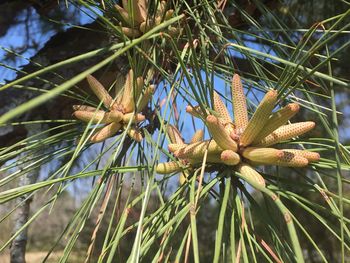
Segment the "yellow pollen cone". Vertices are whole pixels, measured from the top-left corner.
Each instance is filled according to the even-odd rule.
[[[232,120],[230,115],[227,109],[227,108],[224,103],[221,99],[218,93],[214,91],[213,95],[214,105],[214,109],[220,116],[221,121],[222,119],[223,124],[230,123],[232,123]]]
[[[235,133],[235,127],[233,123],[232,122],[228,122],[230,123],[227,123],[224,125],[225,129],[229,134],[234,133]]]
[[[81,110],[73,112],[75,113],[72,114],[77,118],[85,122],[89,122],[91,120],[92,123],[105,123],[118,122],[122,119],[123,115],[123,114],[117,111],[109,112],[105,112],[101,110],[95,111],[79,111]]]
[[[271,116],[265,125],[252,144],[258,143],[272,132],[278,128],[283,125],[290,119],[299,111],[300,107],[297,103],[291,103],[286,106],[280,110],[272,114]]]
[[[137,77],[135,83],[134,83],[135,85],[133,91],[135,95],[136,99],[137,98],[140,96],[144,86],[144,80],[142,76],[138,76],[140,77]]]
[[[134,74],[132,69],[130,69],[126,79],[125,85],[124,86],[123,99],[121,103],[124,108],[125,112],[125,113],[134,111],[134,90],[133,86],[137,83],[134,83]]]
[[[129,122],[132,118],[132,123],[137,123],[145,120],[145,116],[141,114],[137,113],[137,114],[132,113],[128,113],[123,115],[122,120],[125,123],[129,123]]]
[[[251,144],[259,134],[267,122],[275,105],[277,98],[277,91],[273,90],[269,90],[266,94],[262,101],[261,101],[254,114],[250,120],[246,128],[243,132],[240,138],[240,144],[243,146],[247,146]]]
[[[199,142],[203,140],[204,132],[202,129],[200,129],[196,131],[190,142],[190,143],[194,143]]]
[[[206,159],[206,163],[211,163],[218,164],[223,163],[221,159],[219,154],[208,154]],[[192,158],[187,159],[191,164],[196,165],[202,164],[204,160],[204,156],[200,157]]]
[[[207,125],[208,128],[215,141],[222,149],[226,150],[230,150],[237,151],[237,143],[233,140],[225,129],[225,128],[221,123],[218,118],[212,115],[208,115],[206,119]]]
[[[257,144],[255,145],[260,146],[267,146],[275,144],[285,140],[288,140],[294,137],[299,136],[309,131],[315,127],[315,123],[311,121],[306,121],[308,122],[300,122],[282,126],[263,139]]]
[[[151,98],[154,93],[155,89],[154,85],[149,85],[151,86],[147,87],[143,95],[141,95],[142,97],[138,106],[138,112],[142,111],[146,106],[151,99]]]
[[[90,75],[89,74],[86,78],[91,89],[98,98],[102,101],[105,106],[109,109],[112,103],[112,98],[109,94],[108,92],[103,86],[97,79]]]
[[[201,109],[199,105],[194,107],[193,107],[189,105],[186,108],[186,112],[190,114],[195,117],[199,118],[204,117],[204,114]],[[207,110],[207,114],[209,113]]]
[[[205,151],[208,150],[208,154],[218,153],[222,151],[223,149],[217,145],[217,143],[213,140],[208,140],[206,141],[205,141],[194,143],[189,144],[184,147],[179,149],[174,152],[174,155],[178,157],[183,159],[190,158],[203,158]]]
[[[129,137],[138,142],[140,142],[143,138],[143,137],[140,131],[135,127],[130,127],[127,131],[127,135],[128,133]]]
[[[243,150],[242,154],[244,158],[248,159],[251,161],[260,163],[265,164],[274,164],[284,156],[284,152],[281,150],[276,149],[272,148],[262,148],[252,147],[248,147]]]
[[[266,186],[266,184],[264,178],[253,168],[247,164],[243,163],[241,163],[237,168],[237,170],[241,175],[243,179],[249,183],[256,183],[264,187]]]
[[[176,127],[170,124],[168,124],[166,128],[167,135],[168,135],[171,142],[175,144],[184,144],[184,142],[182,138],[180,133]]]
[[[234,117],[235,124],[238,129],[242,129],[242,131],[247,127],[248,123],[248,114],[247,110],[246,99],[240,77],[238,74],[234,74],[232,81],[231,87]]]
[[[221,153],[220,157],[223,163],[227,165],[236,165],[240,162],[240,158],[238,154],[235,152],[231,150],[225,150]]]
[[[174,161],[169,161],[171,162],[159,163],[156,168],[156,172],[160,174],[168,174],[176,172],[180,172],[182,169],[179,163]]]
[[[290,152],[284,152],[284,157],[277,162],[276,165],[280,166],[291,167],[303,167],[308,165],[308,159]]]
[[[125,85],[126,79],[126,77],[122,74],[121,73],[117,75],[116,78],[114,86],[115,92],[115,98],[114,102],[112,106],[113,108],[117,108],[120,103],[121,105],[121,103],[123,99],[123,89]]]
[[[185,144],[180,144],[170,143],[172,144],[168,144],[168,150],[173,153],[175,153],[175,152],[184,148],[189,145]]]
[[[94,134],[91,136],[90,141],[94,143],[97,143],[103,141],[108,138],[113,136],[117,132],[120,130],[121,126],[121,124],[120,123],[112,122],[99,130]]]
[[[316,152],[311,152],[306,150],[288,149],[283,149],[284,152],[292,153],[292,154],[300,156],[305,158],[310,162],[314,162],[319,161],[320,158],[320,154]]]

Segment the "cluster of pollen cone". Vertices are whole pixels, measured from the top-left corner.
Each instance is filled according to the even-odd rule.
[[[88,83],[92,91],[103,104],[104,110],[85,105],[73,105],[74,112],[73,115],[84,122],[103,125],[103,128],[98,128],[96,132],[90,137],[90,141],[95,143],[103,141],[108,138],[113,136],[122,129],[126,129],[129,136],[136,141],[141,141],[143,137],[136,124],[146,119],[141,113],[154,93],[154,85],[149,85],[144,90],[144,81],[143,77],[136,77],[131,69],[126,78],[120,77],[117,80],[115,84],[116,95],[114,100],[100,82],[90,75],[87,78]],[[137,98],[141,98],[138,104],[137,103]],[[128,129],[129,121],[131,124]]]
[[[143,34],[147,32],[154,27],[158,25],[163,21],[168,20],[172,17],[174,11],[171,9],[167,9],[167,1],[154,1],[155,9],[154,15],[149,12],[150,1],[146,0],[122,0],[122,7],[116,3],[115,8],[119,15],[121,19],[121,29],[124,34],[129,37],[138,37]],[[176,33],[177,29],[174,27],[169,27],[168,31]]]
[[[206,163],[211,164],[222,164],[230,166],[249,182],[255,182],[265,187],[265,180],[254,168],[254,166],[265,165],[274,165],[292,167],[303,167],[314,161],[318,161],[320,157],[318,153],[305,150],[293,149],[276,149],[271,146],[306,133],[315,127],[315,123],[310,121],[288,124],[289,120],[299,111],[299,104],[291,103],[273,113],[277,100],[277,90],[271,90],[267,92],[250,119],[247,112],[246,99],[240,77],[236,73],[233,77],[231,86],[234,117],[234,123],[228,110],[218,94],[214,91],[213,98],[215,115],[210,114],[209,111],[203,112],[199,106],[194,107],[188,106],[185,110],[190,114],[204,120],[212,138],[208,140],[203,140],[203,130],[198,130],[188,144],[184,142],[179,132],[174,126],[168,125],[167,133],[171,142],[168,146],[169,150],[179,160],[158,164],[157,173],[166,174],[182,171],[186,168],[192,168],[201,165],[206,153]]]

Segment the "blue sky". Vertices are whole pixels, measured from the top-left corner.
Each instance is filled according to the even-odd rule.
[[[33,49],[27,49],[26,48],[26,30],[28,30],[28,34],[32,40],[39,44],[37,49],[40,50],[45,44],[56,32],[55,30],[51,29],[44,33],[39,23],[40,18],[33,7],[28,10],[24,10],[18,15],[17,19],[22,21],[29,11],[33,14],[28,22],[28,27],[26,27],[25,23],[19,23],[18,25],[10,27],[6,34],[0,38],[0,83],[3,83],[5,79],[10,80],[16,76],[16,71],[5,67],[1,64],[6,56],[13,54],[16,58],[12,61],[6,61],[7,65],[15,69],[19,69],[24,65],[28,64],[30,58],[36,54],[37,50]],[[78,9],[74,6],[70,4],[66,12],[69,13],[74,11],[79,13],[76,16],[79,22],[75,25],[82,25],[93,21],[93,18],[84,12],[89,12],[84,8]],[[55,23],[63,25],[63,30],[65,30],[72,26],[68,21],[54,21],[51,23]],[[11,52],[12,47],[26,50],[20,55],[15,55]],[[62,0],[61,5],[64,5],[63,1]],[[61,8],[66,8],[65,5]]]

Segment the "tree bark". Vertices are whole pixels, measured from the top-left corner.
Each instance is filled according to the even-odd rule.
[[[27,242],[28,228],[26,227],[19,233],[13,241],[10,248],[10,263],[26,263],[25,256]],[[26,194],[18,198],[18,201],[22,204],[17,208],[14,219],[14,223],[13,234],[21,230],[21,229],[28,221],[30,213],[30,205],[32,198],[30,194]],[[38,174],[34,171],[21,177],[18,185],[19,187],[27,185],[33,183],[37,180]]]

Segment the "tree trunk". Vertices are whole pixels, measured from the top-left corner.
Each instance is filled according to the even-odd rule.
[[[13,241],[10,248],[10,263],[26,263],[25,256],[27,241],[27,237],[28,229],[26,226],[20,233]],[[21,204],[17,209],[14,218],[14,222],[13,235],[17,232],[28,222],[30,211],[30,205],[32,198],[29,193],[18,198],[18,200]],[[35,182],[37,178],[36,170],[35,172],[30,172],[26,175],[25,175],[20,178],[18,186],[24,186]]]

